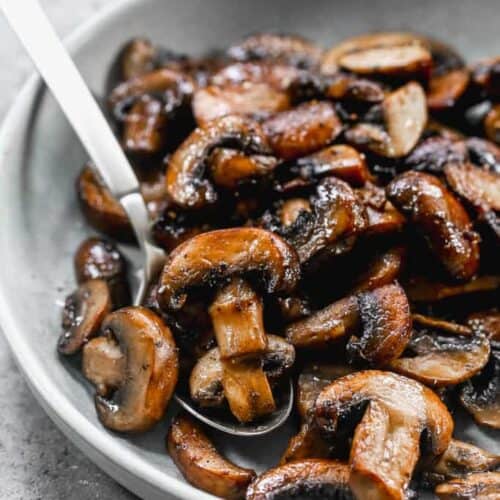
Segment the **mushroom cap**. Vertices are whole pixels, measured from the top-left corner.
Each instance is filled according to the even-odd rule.
[[[111,399],[98,395],[95,402],[98,415],[103,425],[113,430],[124,432],[140,432],[148,430],[162,418],[176,385],[178,376],[178,356],[173,337],[170,330],[157,315],[148,309],[141,307],[126,307],[108,315],[102,325],[102,331],[116,339],[125,357],[124,379]]]
[[[158,301],[163,310],[173,310],[181,308],[185,301],[187,291],[191,286],[212,285],[219,281],[223,281],[232,276],[258,272],[263,274],[266,282],[266,289],[268,293],[281,292],[286,293],[294,290],[300,275],[300,271],[297,254],[282,238],[268,231],[257,228],[242,227],[212,231],[198,235],[176,247],[169,256],[161,274]]]

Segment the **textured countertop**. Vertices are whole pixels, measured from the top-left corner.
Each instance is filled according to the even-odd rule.
[[[35,400],[17,368],[2,335],[0,336],[0,498],[7,500],[28,500],[37,499],[50,500],[76,499],[80,500],[101,499],[131,499],[135,498],[95,466],[62,435]],[[33,67],[0,14],[0,115],[1,121]],[[66,35],[76,26],[112,0],[40,0],[61,35]]]

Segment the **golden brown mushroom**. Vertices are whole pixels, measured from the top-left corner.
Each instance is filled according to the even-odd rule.
[[[435,493],[441,500],[494,500],[498,499],[500,488],[500,472],[485,472],[472,474],[464,478],[455,479],[437,486]]]
[[[247,487],[256,475],[253,470],[240,467],[231,462],[218,453],[215,447],[206,435],[200,424],[184,413],[177,416],[171,424],[167,437],[167,448],[172,459],[188,482],[196,487],[222,498],[235,500],[244,498]]]
[[[410,171],[396,177],[387,187],[387,195],[395,205],[406,214],[419,232],[423,235],[432,251],[451,276],[457,279],[468,280],[477,272],[479,264],[479,246],[478,235],[473,231],[470,219],[463,207],[437,177],[423,173]]]
[[[435,456],[441,455],[448,447],[453,429],[453,421],[446,407],[432,391],[417,382],[398,375],[374,370],[358,372],[338,379],[324,389],[316,399],[316,420],[321,429],[332,436],[336,435],[347,421],[348,416],[355,408],[362,409],[362,417],[354,432],[349,461],[351,470],[349,480],[349,484],[356,498],[380,498],[403,499],[414,469],[421,453],[421,446],[425,447],[425,452]],[[426,438],[422,442],[423,432]]]
[[[259,124],[248,118],[237,116],[226,116],[208,123],[204,126],[195,130],[179,147],[168,162],[166,180],[168,193],[174,202],[181,207],[193,209],[200,208],[217,200],[217,193],[209,180],[204,177],[209,156],[216,147],[222,147],[226,146],[235,147],[247,153],[266,154],[270,153],[266,138]]]
[[[169,329],[158,316],[151,311],[142,307],[127,307],[114,312],[106,317],[101,327],[104,334],[116,340],[125,358],[124,376],[118,388],[110,397],[97,394],[95,403],[99,418],[104,425],[113,430],[123,432],[142,432],[148,430],[162,418],[175,388],[178,375],[178,356],[173,337]]]

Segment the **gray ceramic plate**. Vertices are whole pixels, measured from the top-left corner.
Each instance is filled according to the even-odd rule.
[[[56,104],[34,76],[25,86],[4,123],[0,137],[0,162],[2,173],[0,188],[0,320],[10,346],[35,395],[59,427],[94,461],[122,484],[145,499],[164,498],[171,495],[187,499],[212,497],[189,487],[165,453],[164,442],[168,418],[153,433],[127,439],[108,432],[97,422],[92,400],[92,392],[74,367],[58,358],[55,349],[62,299],[73,287],[72,254],[78,243],[89,231],[78,211],[73,186],[75,177],[86,156]],[[89,22],[72,37],[70,46],[78,64],[92,90],[102,97],[110,64],[120,46],[133,35],[146,35],[156,42],[171,48],[194,53],[225,46],[246,33],[264,30],[298,32],[328,45],[351,34],[376,29],[412,29],[436,35],[450,42],[470,58],[500,54],[497,0],[477,2],[414,1],[405,5],[399,0],[370,1],[352,0],[344,2],[329,1],[257,0],[248,1],[214,0],[148,0],[122,2]],[[243,465],[261,470],[275,463],[292,429],[282,429],[270,435],[249,441],[244,439],[218,440],[224,452]],[[458,424],[457,433],[493,451],[500,452],[498,438],[470,424]]]

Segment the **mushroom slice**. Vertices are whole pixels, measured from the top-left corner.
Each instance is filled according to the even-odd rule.
[[[402,45],[375,47],[347,53],[341,56],[338,61],[339,66],[346,70],[359,74],[366,75],[377,75],[392,76],[401,78],[416,77],[420,75],[427,76],[430,71],[432,60],[430,52],[422,46],[416,45]]]
[[[242,184],[270,175],[274,170],[278,162],[276,158],[272,156],[258,155],[246,155],[237,150],[225,148],[217,148],[210,157],[211,175],[213,180],[216,185],[229,189],[236,189]]]
[[[330,144],[342,132],[342,125],[333,105],[328,102],[311,101],[302,104],[293,109],[278,113],[264,121],[263,126],[264,131],[275,154],[283,159],[290,160],[312,153]]]
[[[453,278],[464,280],[470,280],[479,268],[479,237],[472,229],[470,218],[463,207],[437,177],[419,172],[410,171],[397,176],[386,188],[389,199],[408,216],[419,232],[423,235],[431,249],[444,267]]]
[[[102,238],[92,237],[83,241],[78,248],[74,257],[74,266],[77,282],[81,284],[88,280],[95,279],[102,279],[108,282],[114,308],[123,306],[130,302],[130,292],[127,280],[127,264],[125,259],[113,242]]]
[[[196,487],[222,498],[233,499],[240,499],[244,498],[247,487],[256,475],[253,470],[240,467],[229,461],[219,454],[212,442],[208,438],[201,425],[186,413],[182,413],[173,420],[167,435],[167,448],[172,459],[188,482]]]
[[[467,336],[448,335],[424,328],[418,328],[407,346],[404,354],[398,359],[394,359],[390,364],[390,368],[398,373],[417,380],[433,387],[441,387],[454,386],[470,378],[482,370],[488,361],[490,354],[490,345],[485,335]]]
[[[296,223],[287,230],[288,240],[296,249],[302,264],[310,262],[312,258],[320,254],[333,254],[342,253],[347,248],[351,248],[355,238],[366,227],[366,222],[364,208],[353,190],[346,182],[331,176],[322,180],[318,185],[315,196],[311,199],[312,213],[303,212],[303,217],[297,219]]]
[[[493,342],[500,342],[500,312],[497,310],[491,310],[471,314],[467,319],[467,324],[476,332],[483,333]]]
[[[179,147],[169,160],[166,175],[167,192],[174,202],[181,207],[195,209],[200,208],[217,200],[217,194],[209,180],[204,178],[208,157],[215,148],[221,146],[237,147],[247,153],[268,154],[270,151],[265,136],[259,124],[248,118],[237,116],[226,116],[208,123],[203,127],[195,129],[191,134]]]
[[[167,113],[165,113],[163,103],[159,100],[148,95],[143,95],[133,104],[130,110],[126,115],[124,120],[123,137],[122,141],[124,149],[127,153],[139,155],[150,155],[161,152],[166,142]]]
[[[488,210],[500,211],[500,173],[496,173],[473,165],[469,163],[455,164],[449,163],[444,169],[447,182],[456,193],[476,207]]]
[[[453,420],[446,407],[432,391],[419,383],[395,374],[373,370],[356,372],[336,380],[322,391],[316,401],[316,421],[322,430],[329,433],[333,438],[349,420],[349,414],[356,408],[364,408],[363,415],[354,432],[349,461],[350,469],[349,484],[356,498],[404,498],[411,477],[420,455],[422,436],[426,438],[423,443],[430,455],[440,456],[448,447],[453,429]]]
[[[121,75],[124,81],[148,73],[154,69],[154,61],[156,53],[155,49],[149,40],[141,38],[135,38],[126,44],[120,56]]]
[[[58,343],[58,350],[60,354],[71,355],[79,352],[83,345],[98,333],[100,327],[102,322],[106,316],[111,310],[112,306],[110,293],[108,285],[105,280],[95,279],[84,282],[73,294],[67,296],[62,315],[62,324],[63,332],[59,338]]]
[[[472,474],[464,478],[457,479],[438,485],[435,490],[435,494],[442,500],[493,500],[498,499],[500,488],[500,472],[485,472]]]
[[[355,331],[359,324],[359,315],[358,304],[356,296],[352,296],[340,300],[334,303],[304,319],[298,321],[287,326],[285,333],[287,340],[296,347],[303,348],[312,348],[321,349],[330,344],[346,338],[352,331]]]
[[[213,85],[198,89],[193,96],[192,104],[193,112],[198,126],[204,126],[212,120],[228,115],[243,115],[259,117],[265,117],[272,113],[287,110],[290,106],[290,101],[288,95],[266,83],[247,83],[226,85],[222,87]]]
[[[474,445],[454,439],[452,439],[448,447],[438,461],[431,466],[427,467],[424,473],[424,478],[426,483],[435,484],[446,481],[451,479],[462,478],[472,473],[485,472],[497,469],[500,465],[500,456],[492,454]]]
[[[222,382],[223,375],[219,348],[213,348],[200,358],[194,366],[189,379],[190,393],[192,399],[198,404],[203,407],[221,407],[225,399]],[[295,349],[284,339],[274,335],[268,335],[268,344],[266,352],[262,355],[262,367],[271,385],[274,386],[279,383],[290,370],[295,362]]]
[[[500,104],[494,104],[491,109],[486,116],[484,120],[484,126],[486,137],[495,143],[500,145]]]
[[[466,283],[456,285],[452,284],[429,280],[423,277],[413,278],[405,285],[405,289],[409,298],[413,302],[433,302],[456,296],[475,293],[493,291],[500,288],[500,276],[488,275],[484,275],[473,279]]]
[[[465,144],[467,148],[472,163],[482,166],[500,175],[500,147],[489,141],[475,137],[472,137],[465,140]]]
[[[374,365],[382,366],[399,357],[409,342],[411,335],[411,319],[408,301],[405,293],[398,283],[381,287],[371,291],[363,292],[357,295],[357,300],[360,323],[360,334],[351,337],[346,348],[351,356],[364,360]]]
[[[299,217],[302,212],[311,212],[311,205],[309,201],[305,199],[301,198],[291,198],[285,201],[284,201],[282,206],[280,207],[279,212],[280,222],[284,228],[291,227],[295,224]]]
[[[431,111],[439,111],[453,107],[464,93],[469,83],[470,77],[469,71],[465,68],[458,68],[439,75],[432,76],[429,83],[429,88],[427,92],[427,105]]]
[[[120,84],[111,91],[109,98],[109,104],[114,107],[125,101],[129,102],[134,99],[145,94],[160,94],[170,90],[174,90],[184,95],[191,95],[194,90],[194,82],[189,76],[183,73],[166,68],[162,68],[132,78]]]
[[[369,182],[368,181],[364,187],[356,189],[356,194],[360,200],[364,204],[367,221],[367,225],[363,232],[364,236],[374,236],[400,232],[403,228],[406,222],[405,218],[394,206],[387,198],[386,194],[384,189]]]
[[[355,293],[372,290],[383,286],[388,285],[396,280],[400,277],[406,256],[406,248],[403,246],[395,246],[369,257],[362,270],[354,280],[351,293]]]
[[[322,55],[322,51],[317,45],[302,37],[294,35],[284,35],[269,33],[260,33],[248,37],[241,42],[229,48],[228,55],[233,58],[240,61],[262,60],[266,60],[274,62],[284,62],[302,68],[314,68],[318,66]]]
[[[280,459],[279,465],[281,465],[305,459],[316,459],[329,458],[332,454],[332,446],[322,436],[314,421],[302,423],[298,433],[292,436],[289,440],[287,446]]]
[[[106,397],[120,386],[125,376],[125,357],[116,341],[107,337],[100,336],[92,339],[83,347],[82,356],[82,372],[85,377],[96,386],[97,393],[102,396]]]
[[[267,471],[256,478],[249,486],[246,497],[247,500],[275,500],[287,498],[300,498],[343,499],[348,500],[353,498],[349,485],[349,465],[336,460],[316,459],[306,459],[278,466]]]
[[[231,411],[238,421],[243,423],[250,422],[269,414],[276,410],[276,406],[269,382],[263,370],[261,360],[257,359],[242,360],[236,359],[229,359],[225,360],[221,360],[222,370],[222,382],[223,390]]]
[[[460,401],[465,408],[473,417],[478,424],[487,426],[496,429],[500,429],[500,351],[496,349],[492,349],[490,359],[483,371],[473,378],[465,383],[460,394]]]
[[[395,158],[403,156],[409,153],[417,143],[425,127],[427,120],[427,108],[424,91],[417,82],[409,82],[387,96],[382,103],[382,110],[384,128],[374,124],[362,123],[356,125],[346,133],[346,138],[355,145],[366,148],[384,157]]]
[[[412,316],[413,323],[425,327],[439,330],[449,334],[469,336],[473,335],[472,329],[467,326],[448,321],[419,314],[414,313]]]
[[[308,156],[297,159],[288,169],[291,174],[296,175],[305,180],[314,180],[329,176],[335,176],[347,182],[353,186],[362,186],[371,176],[366,163],[364,155],[348,145],[339,144],[330,146]]]
[[[492,97],[500,97],[500,87],[499,83],[500,79],[500,56],[488,58],[480,61],[475,64],[472,69],[472,78],[474,83],[486,92],[486,94]]]
[[[240,278],[235,278],[217,293],[213,302],[209,309],[220,354],[222,360],[240,357],[261,355],[267,348],[267,338],[264,329],[262,300],[245,281]]]
[[[125,358],[124,378],[111,398],[96,395],[96,409],[101,422],[109,429],[122,432],[142,432],[148,430],[161,419],[173,393],[178,377],[178,356],[173,337],[169,329],[158,316],[151,311],[142,307],[127,307],[109,314],[102,324],[102,331],[111,338],[116,339]]]
[[[262,273],[266,279],[266,288],[269,293],[280,292],[286,293],[294,290],[300,275],[298,257],[293,249],[280,237],[268,231],[257,228],[235,228],[208,232],[196,236],[178,246],[168,257],[160,278],[160,287],[158,291],[158,302],[164,310],[180,309],[186,300],[186,291],[193,286],[213,283],[217,279],[223,280],[230,276],[254,272]]]

